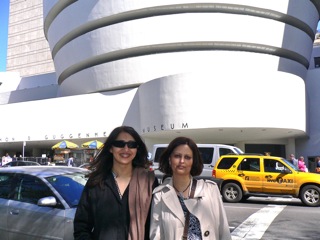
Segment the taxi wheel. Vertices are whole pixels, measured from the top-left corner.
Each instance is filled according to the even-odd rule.
[[[227,202],[235,203],[241,201],[241,200],[243,197],[243,195],[242,190],[238,184],[234,183],[228,183],[223,186],[222,191],[223,200]]]
[[[315,207],[320,206],[320,188],[314,185],[308,185],[304,187],[303,187],[300,194],[300,198],[301,200],[305,205]]]

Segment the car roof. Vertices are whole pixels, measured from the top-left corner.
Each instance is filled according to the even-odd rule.
[[[85,169],[76,167],[60,166],[18,166],[16,167],[4,168],[0,168],[0,173],[16,173],[27,174],[44,178],[53,176],[58,175],[72,173],[78,172],[83,173],[89,173],[89,171]]]
[[[197,143],[195,144],[199,147],[210,147],[214,146],[221,147],[230,147],[239,148],[237,147],[232,145],[222,144],[218,144],[202,143]],[[166,147],[170,144],[155,144],[152,146],[157,147]]]
[[[277,156],[272,156],[260,154],[254,154],[256,153],[251,154],[249,153],[239,154],[235,154],[229,153],[231,154],[227,154],[220,157],[223,158],[233,157],[240,158],[252,158],[257,157],[261,158],[259,157],[267,158],[280,159],[284,159],[284,158]]]

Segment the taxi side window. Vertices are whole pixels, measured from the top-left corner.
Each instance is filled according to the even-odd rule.
[[[238,159],[238,157],[224,157],[218,164],[217,168],[220,169],[229,169],[235,164]]]
[[[282,172],[285,168],[285,166],[280,162],[276,160],[270,159],[265,159],[264,162],[264,166],[265,172],[271,172],[278,173]]]
[[[244,158],[238,168],[238,170],[249,171],[259,172],[260,170],[260,159],[258,158],[245,158],[245,160]]]

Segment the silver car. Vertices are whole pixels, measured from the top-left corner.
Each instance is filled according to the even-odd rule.
[[[40,166],[40,164],[36,162],[30,161],[25,161],[19,160],[17,161],[12,161],[3,165],[2,167],[9,167],[24,166]]]
[[[61,166],[57,167],[49,166],[30,166],[24,167],[0,168],[0,233],[1,239],[7,240],[36,239],[62,239],[64,240],[73,239],[73,221],[77,205],[87,180],[86,175],[89,171],[80,168]]]

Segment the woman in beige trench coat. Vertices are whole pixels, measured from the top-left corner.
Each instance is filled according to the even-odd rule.
[[[183,137],[178,137],[171,142],[161,157],[159,166],[161,171],[170,176],[165,179],[163,183],[154,190],[151,219],[150,238],[154,240],[159,239],[164,240],[183,239],[184,231],[187,232],[187,239],[220,240],[232,240],[226,215],[219,190],[217,186],[214,182],[207,180],[199,180],[193,181],[193,176],[197,176],[201,173],[203,166],[199,151],[196,144],[191,139]],[[184,229],[186,212],[189,212],[190,218],[188,228]],[[195,185],[194,197],[190,197],[192,185]]]

